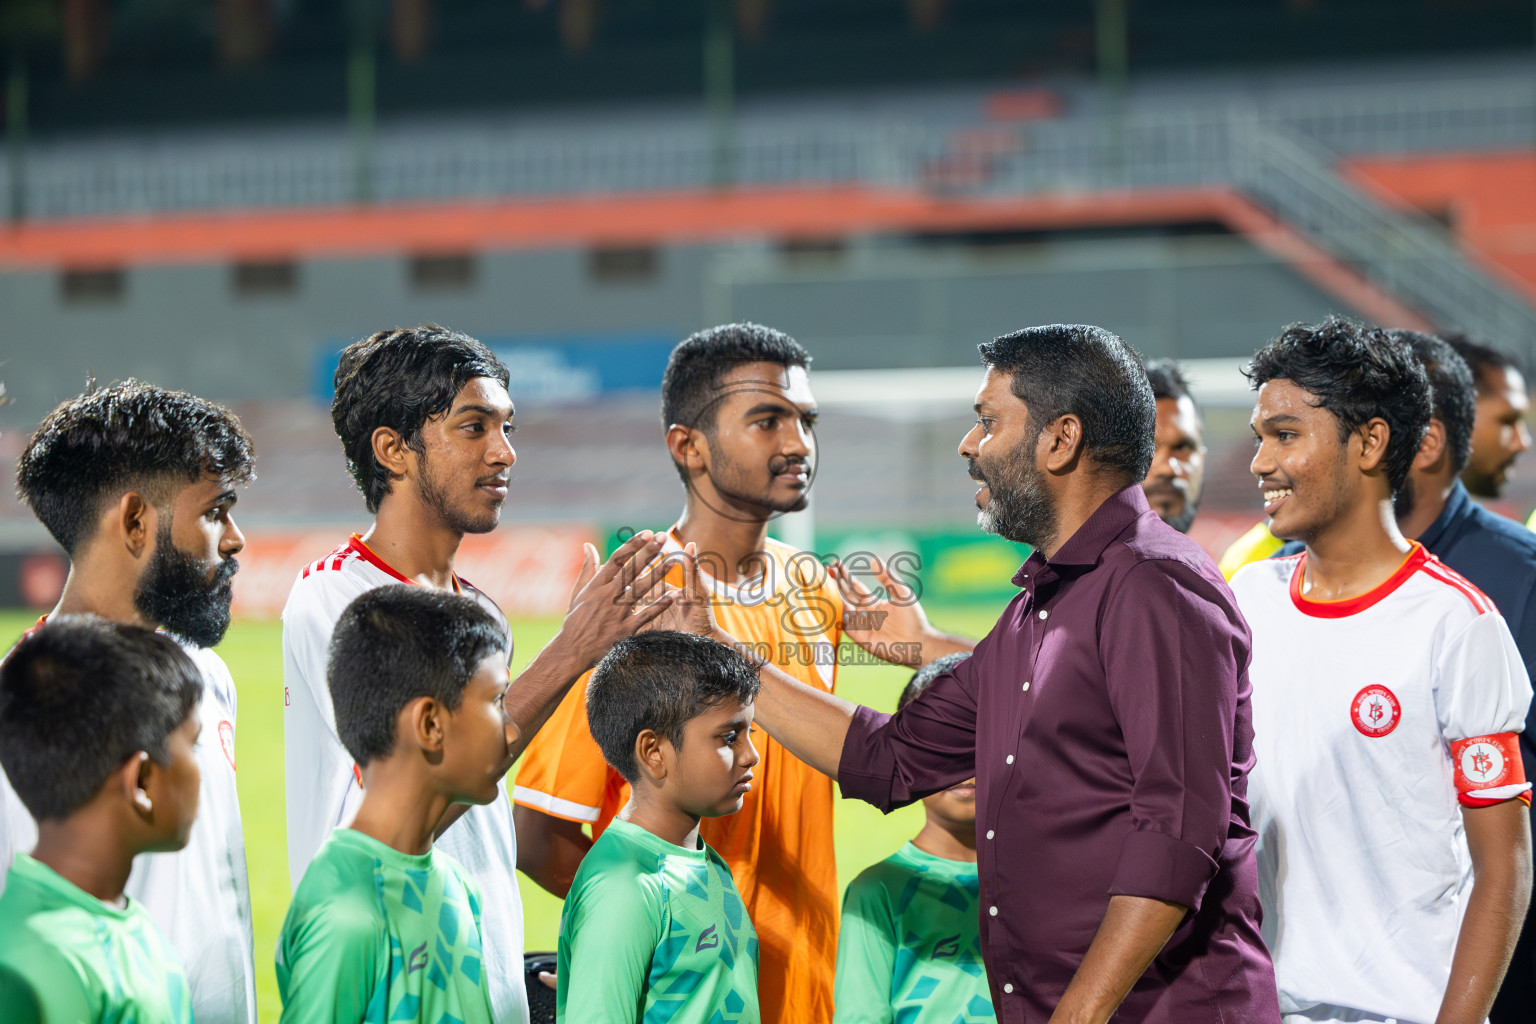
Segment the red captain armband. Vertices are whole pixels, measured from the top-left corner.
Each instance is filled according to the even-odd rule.
[[[1517,798],[1529,805],[1531,801],[1531,787],[1525,778],[1519,745],[1519,734],[1510,732],[1472,737],[1452,742],[1451,749],[1458,800],[1465,807],[1486,807]]]

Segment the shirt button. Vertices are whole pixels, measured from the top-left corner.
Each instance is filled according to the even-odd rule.
[[[1048,611],[1044,609],[1041,609],[1038,614],[1039,619],[1043,620],[1047,619],[1048,615]]]
[[[1014,756],[1010,754],[1006,758],[1006,763],[1011,765],[1014,761]]]
[[[986,834],[986,838],[989,840],[993,839],[995,832],[989,829]]]
[[[1028,692],[1031,685],[1030,681],[1025,681],[1022,685],[1022,692]]]
[[[989,912],[990,916],[997,916],[998,912],[998,908],[994,905],[994,906],[989,907]]]
[[[1011,983],[1005,983],[1003,987],[1003,992],[1009,994],[1013,991],[1013,987]]]

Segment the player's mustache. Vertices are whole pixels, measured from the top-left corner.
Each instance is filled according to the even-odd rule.
[[[222,560],[215,572],[210,584],[211,588],[228,585],[231,577],[239,571],[239,565],[235,557],[231,556]]]
[[[793,466],[804,467],[808,472],[811,464],[804,456],[775,455],[770,460],[768,466],[771,475],[776,476],[786,471]]]

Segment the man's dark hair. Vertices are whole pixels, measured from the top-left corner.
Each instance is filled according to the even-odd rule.
[[[939,676],[952,670],[960,663],[971,657],[971,652],[963,651],[945,655],[921,667],[914,673],[898,698],[897,711],[901,710],[928,688]]]
[[[61,403],[43,419],[17,462],[17,493],[70,555],[93,534],[106,504],[128,490],[137,490],[156,507],[164,507],[178,491],[210,474],[238,485],[254,480],[254,446],[248,433],[229,409],[184,392],[129,379],[87,392]]]
[[[1440,338],[1411,330],[1388,330],[1387,335],[1410,346],[1414,356],[1424,368],[1431,390],[1433,417],[1441,422],[1446,434],[1446,445],[1453,473],[1458,474],[1465,468],[1470,456],[1475,419],[1476,394],[1473,374],[1467,363],[1452,346]]]
[[[1495,372],[1511,369],[1524,374],[1524,370],[1520,363],[1510,354],[1492,346],[1473,340],[1464,334],[1456,332],[1440,333],[1440,338],[1460,355],[1470,368],[1477,395],[1481,396],[1491,393],[1489,375]]]
[[[672,350],[663,376],[661,416],[664,429],[676,424],[713,434],[719,401],[725,396],[721,389],[721,380],[732,370],[744,364],[767,362],[786,367],[796,366],[808,369],[812,358],[796,340],[781,331],[754,323],[734,323],[704,329],[688,336]],[[678,465],[678,473],[686,479],[686,472]]]
[[[1097,466],[1122,476],[1127,483],[1144,479],[1154,457],[1155,400],[1139,355],[1119,337],[1100,327],[1080,325],[1048,325],[1021,330],[979,345],[983,363],[1011,377],[1011,392],[1027,406],[1030,420],[1037,432],[1063,415],[1074,414],[1083,422],[1082,450]]]
[[[1155,401],[1167,399],[1179,400],[1187,398],[1195,405],[1197,414],[1199,413],[1199,405],[1190,390],[1187,382],[1178,363],[1168,359],[1154,359],[1145,362],[1144,367]]]
[[[23,638],[0,665],[0,765],[27,810],[38,820],[64,818],[89,802],[128,759],[142,750],[160,765],[169,763],[168,736],[187,720],[202,695],[203,681],[193,661],[172,639],[149,629],[81,615],[55,617]]]
[[[459,391],[474,378],[489,378],[508,388],[510,372],[487,346],[475,339],[431,323],[414,328],[380,331],[344,349],[334,378],[333,425],[342,443],[349,470],[362,493],[369,513],[376,513],[384,497],[391,492],[391,473],[374,457],[372,437],[379,427],[397,430],[406,445],[419,454],[424,450],[421,431],[428,419],[446,414]]]
[[[731,648],[695,634],[660,630],[636,634],[617,643],[596,667],[587,685],[586,702],[590,731],[608,763],[632,784],[640,775],[633,748],[640,733],[648,728],[680,749],[686,723],[729,699],[751,704],[760,689],[759,672],[741,654]]]
[[[359,767],[392,753],[397,743],[397,720],[402,710],[413,700],[429,696],[450,711],[458,709],[468,683],[484,659],[507,650],[507,635],[501,623],[472,598],[407,584],[396,584],[369,590],[352,601],[339,618],[330,645],[327,674],[339,738]]]
[[[1380,330],[1334,315],[1317,324],[1292,324],[1257,352],[1244,372],[1255,390],[1270,380],[1287,379],[1313,397],[1313,404],[1336,417],[1341,442],[1373,418],[1382,418],[1391,430],[1385,460],[1391,494],[1396,495],[1405,482],[1432,415],[1431,390],[1425,371],[1408,344]]]

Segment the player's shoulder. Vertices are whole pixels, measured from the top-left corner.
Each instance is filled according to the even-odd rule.
[[[850,900],[879,897],[883,898],[901,891],[916,872],[912,863],[899,850],[882,860],[870,865],[861,871],[849,885],[845,899]]]
[[[457,578],[462,595],[474,600],[489,612],[505,626],[509,625],[509,621],[505,613],[494,599],[490,595],[470,581],[461,576]]]
[[[764,539],[764,553],[777,564],[779,571],[783,573],[787,584],[802,590],[829,587],[836,590],[825,565],[815,553],[803,550],[795,546],[770,537]]]
[[[324,556],[308,563],[299,569],[283,612],[285,624],[296,618],[316,614],[335,616],[354,598],[371,589],[397,580],[371,563],[353,541],[349,540]]]
[[[1536,571],[1536,533],[1526,525],[1473,503],[1468,517],[1473,529],[1463,532],[1461,543],[1475,543],[1477,547],[1497,553],[1510,559],[1508,571],[1523,569],[1528,572]]]
[[[294,894],[288,916],[289,925],[300,929],[322,924],[326,932],[343,932],[351,934],[375,934],[385,926],[382,908],[378,898],[373,859],[351,845],[336,841],[334,834],[310,862]]]
[[[1303,550],[1293,555],[1270,557],[1249,562],[1241,566],[1233,573],[1229,584],[1234,594],[1241,598],[1246,595],[1288,590],[1292,577],[1305,554]]]
[[[204,683],[204,703],[216,706],[222,711],[233,715],[238,703],[237,692],[231,671],[221,656],[212,648],[199,647],[179,637],[173,637],[196,666]]]
[[[1497,617],[1498,610],[1494,602],[1468,579],[1433,556],[1426,553],[1418,560],[1410,580],[1409,592],[1432,605],[1455,621],[1467,622],[1491,613]]]
[[[578,868],[566,902],[567,907],[607,908],[610,913],[617,907],[646,908],[657,914],[665,900],[667,885],[664,859],[646,844],[638,842],[611,823],[586,854]]]

